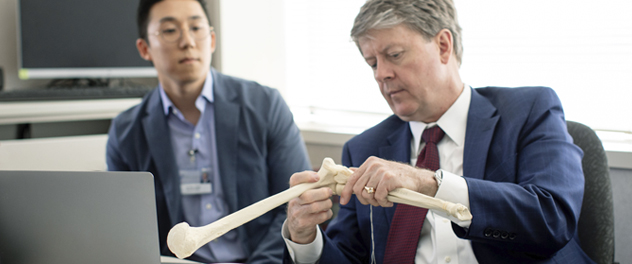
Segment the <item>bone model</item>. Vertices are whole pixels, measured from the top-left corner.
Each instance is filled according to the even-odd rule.
[[[185,258],[190,256],[200,247],[234,229],[297,197],[307,190],[323,187],[330,187],[335,194],[341,194],[349,176],[353,173],[350,169],[340,165],[336,165],[331,158],[325,158],[318,173],[320,180],[314,183],[305,183],[297,185],[277,194],[262,200],[231,214],[205,226],[199,227],[190,227],[185,221],[176,225],[170,230],[167,239],[168,248],[179,258]],[[399,188],[389,192],[387,199],[391,202],[399,203],[441,211],[462,221],[470,220],[472,216],[468,208],[463,205],[445,201],[403,188]]]

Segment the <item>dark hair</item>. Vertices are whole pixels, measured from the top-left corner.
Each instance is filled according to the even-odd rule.
[[[147,29],[149,21],[149,14],[152,7],[157,3],[158,3],[164,0],[140,0],[139,5],[137,11],[137,22],[139,37],[147,41],[148,41],[147,34]],[[210,18],[207,9],[205,0],[197,0],[201,6],[210,24]]]

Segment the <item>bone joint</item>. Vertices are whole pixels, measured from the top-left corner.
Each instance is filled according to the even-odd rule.
[[[322,187],[329,187],[337,195],[341,194],[348,178],[353,172],[349,169],[341,165],[336,165],[331,158],[325,158],[318,173],[320,180],[314,183],[305,183],[297,185],[277,194],[262,200],[231,214],[205,226],[199,227],[190,227],[185,221],[176,225],[170,230],[167,239],[168,248],[178,257],[182,259],[190,256],[200,247],[234,229],[299,196],[305,191]],[[399,203],[441,211],[462,221],[470,220],[472,216],[467,207],[424,195],[404,188],[400,188],[389,192],[387,199],[392,202]]]

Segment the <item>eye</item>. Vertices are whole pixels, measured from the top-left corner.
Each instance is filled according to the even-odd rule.
[[[192,26],[190,29],[191,31],[196,32],[201,30],[201,27],[197,26]]]
[[[371,68],[375,69],[377,66],[377,61],[369,60],[366,61],[366,62]]]
[[[398,53],[393,53],[389,55],[393,58],[397,58],[401,56],[402,52],[396,52]]]
[[[177,34],[177,29],[175,28],[164,28],[166,29],[162,29],[161,33],[164,35],[170,35]]]

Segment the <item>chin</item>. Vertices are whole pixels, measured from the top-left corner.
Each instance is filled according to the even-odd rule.
[[[410,118],[413,114],[414,115],[417,109],[410,109],[413,107],[403,105],[393,104],[395,105],[391,105],[391,109],[395,115],[399,116],[402,119],[406,118]]]
[[[182,72],[179,74],[178,75],[180,80],[185,81],[195,81],[201,79],[205,79],[208,72],[206,71],[197,70],[193,71],[190,71]]]

